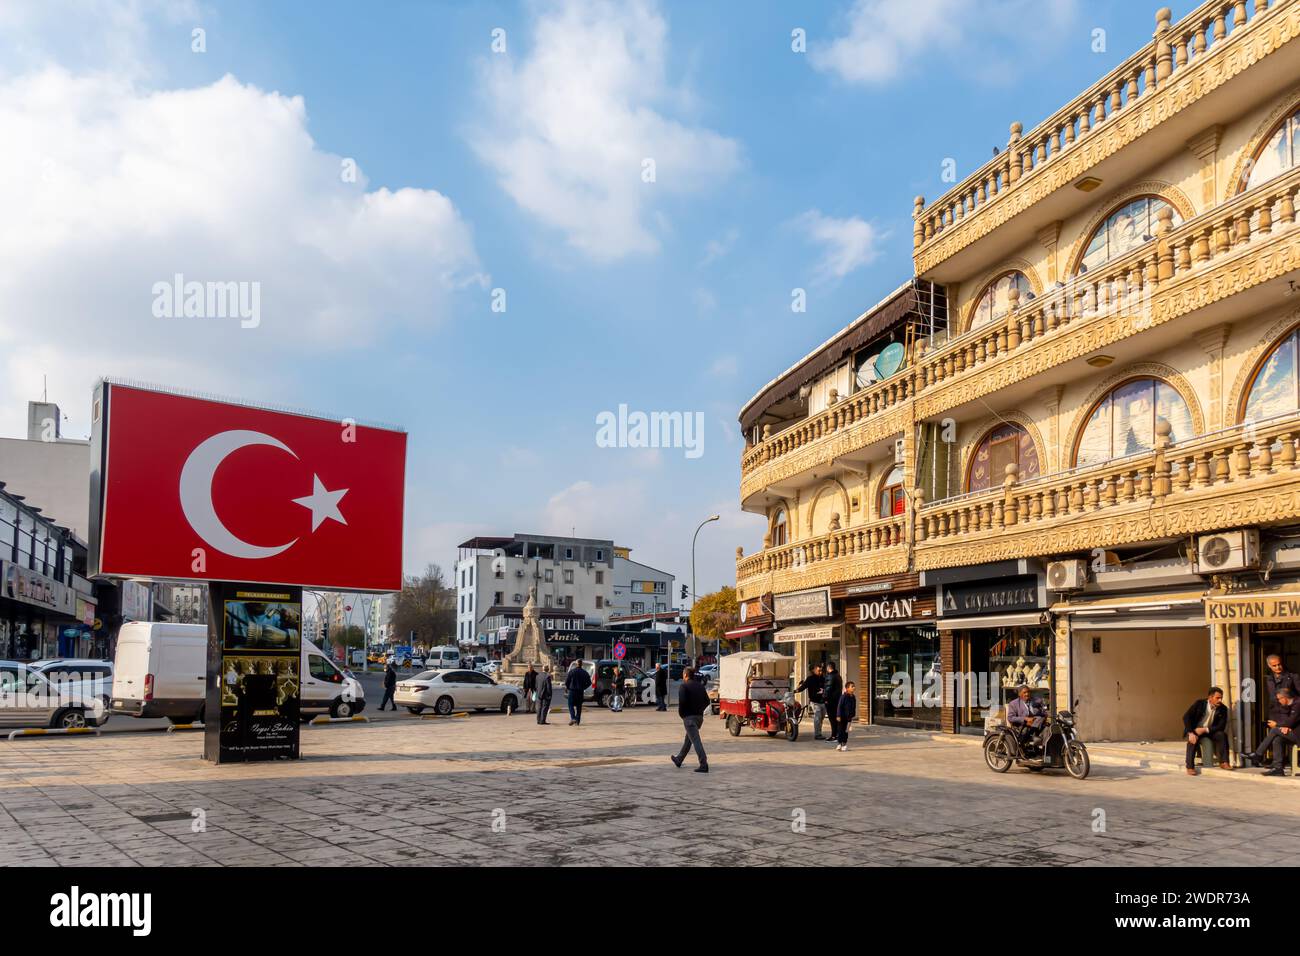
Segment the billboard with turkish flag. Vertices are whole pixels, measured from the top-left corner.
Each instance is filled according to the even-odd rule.
[[[156,580],[234,581],[366,592],[396,591],[402,587],[401,571],[406,434],[401,430],[260,407],[107,380],[97,384],[92,408],[90,574]]]

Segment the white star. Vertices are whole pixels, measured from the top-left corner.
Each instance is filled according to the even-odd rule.
[[[313,494],[292,500],[312,511],[312,532],[316,531],[320,524],[327,519],[335,520],[345,525],[348,523],[339,510],[338,503],[349,489],[344,489],[333,491],[326,490],[318,475],[313,474]]]

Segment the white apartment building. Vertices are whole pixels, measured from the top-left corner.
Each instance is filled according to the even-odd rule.
[[[519,611],[526,602],[530,585],[537,585],[537,601],[544,614],[546,608],[581,613],[589,627],[604,627],[613,612],[615,551],[613,540],[524,534],[507,537],[476,537],[460,544],[454,569],[457,598],[457,643],[476,643],[484,620],[493,612]]]
[[[616,618],[670,611],[674,608],[674,575],[630,559],[630,548],[616,547],[613,572],[614,578],[613,609],[611,616]]]

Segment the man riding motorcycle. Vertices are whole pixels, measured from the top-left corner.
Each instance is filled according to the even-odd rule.
[[[1016,728],[1018,739],[1023,750],[1027,745],[1035,748],[1039,746],[1041,732],[1046,723],[1047,709],[1041,698],[1032,696],[1030,688],[1026,685],[1021,685],[1017,690],[1017,697],[1007,705],[1006,717],[1009,724]]]

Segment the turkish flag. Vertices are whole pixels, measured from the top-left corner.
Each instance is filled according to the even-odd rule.
[[[107,382],[96,404],[92,457],[100,466],[98,523],[91,521],[98,548],[98,575],[142,578],[231,581],[363,591],[400,591],[406,436],[404,432],[168,393]]]

